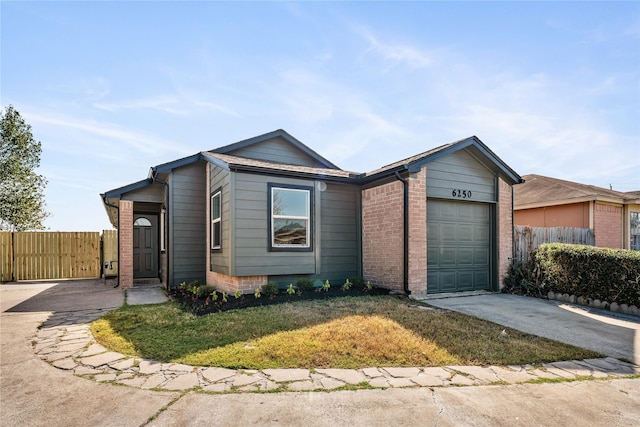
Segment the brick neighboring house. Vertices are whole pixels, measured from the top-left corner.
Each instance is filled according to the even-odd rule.
[[[593,230],[595,238],[595,245],[601,247],[640,250],[640,191],[630,192],[620,192],[604,188],[532,174],[523,176],[525,183],[514,188],[514,224],[519,225],[537,227],[566,227],[587,228]]]
[[[119,285],[127,288],[140,279],[156,278],[170,288],[185,281],[198,280],[228,292],[250,292],[271,279],[284,286],[302,277],[342,284],[346,278],[361,277],[375,285],[420,296],[435,293],[475,290],[498,290],[513,255],[512,186],[523,180],[475,136],[444,145],[367,173],[356,173],[342,170],[283,130],[269,133],[153,167],[146,179],[102,194],[103,202],[112,223],[119,231]]]

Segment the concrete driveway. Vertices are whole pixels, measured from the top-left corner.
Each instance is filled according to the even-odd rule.
[[[425,302],[436,307],[457,311],[491,321],[514,329],[596,351],[606,355],[640,364],[640,318],[561,302],[508,294],[485,294],[479,295],[433,299],[427,299]]]
[[[445,426],[480,426],[635,425],[640,417],[640,379],[614,379],[546,384],[519,384],[506,386],[426,387],[400,389],[262,394],[205,394],[197,391],[181,392],[161,392],[95,382],[55,368],[36,356],[31,344],[38,326],[51,315],[60,317],[72,310],[91,310],[96,316],[123,303],[123,292],[95,281],[0,285],[0,425],[6,426],[223,426],[270,425],[342,426],[432,425]]]

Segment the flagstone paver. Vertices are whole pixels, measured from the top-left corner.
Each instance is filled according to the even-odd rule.
[[[99,382],[116,382],[123,385],[146,389],[187,390],[199,387],[203,391],[216,393],[235,392],[250,392],[281,389],[293,391],[330,390],[345,386],[365,383],[374,388],[469,386],[501,382],[510,383],[520,383],[543,378],[565,378],[570,379],[578,377],[611,378],[640,374],[640,366],[611,358],[564,361],[539,365],[491,366],[394,367],[371,367],[360,369],[291,369],[237,370],[215,367],[198,367],[176,363],[166,363],[130,357],[109,350],[94,341],[88,323],[104,314],[105,310],[91,310],[84,312],[57,313],[40,328],[33,340],[33,349],[36,354],[54,367]]]

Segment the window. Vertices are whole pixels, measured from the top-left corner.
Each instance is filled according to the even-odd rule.
[[[312,187],[289,186],[269,184],[270,194],[270,243],[271,249],[279,250],[311,250],[311,215]]]
[[[221,249],[221,191],[216,191],[211,197],[211,249]]]
[[[135,226],[151,227],[152,226],[151,222],[146,218],[144,217],[140,217],[135,220],[134,225]]]
[[[640,251],[640,212],[630,212],[630,250],[636,250]]]

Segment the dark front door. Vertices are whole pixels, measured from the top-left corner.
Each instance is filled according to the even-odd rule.
[[[134,279],[143,278],[158,278],[158,219],[157,215],[149,214],[134,214],[133,239],[133,269]]]

